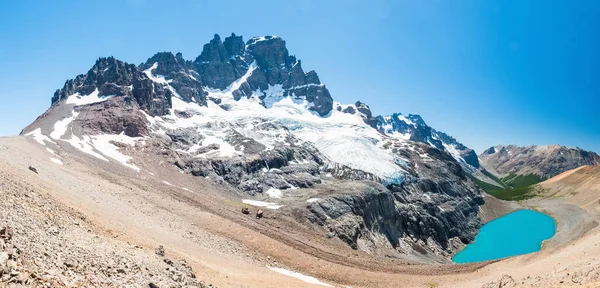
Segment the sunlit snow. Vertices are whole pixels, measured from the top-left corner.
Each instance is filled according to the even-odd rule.
[[[372,173],[382,178],[394,177],[405,170],[397,164],[397,157],[381,148],[384,136],[366,124],[360,116],[341,112],[334,109],[329,115],[323,117],[308,109],[313,105],[305,100],[274,95],[276,89],[272,86],[271,97],[278,97],[282,99],[272,103],[270,109],[264,107],[260,98],[264,93],[258,90],[251,96],[235,100],[232,93],[242,85],[257,67],[253,63],[244,76],[237,80],[224,90],[207,89],[209,99],[216,98],[221,100],[220,106],[208,100],[208,106],[201,106],[195,103],[188,103],[176,98],[172,99],[173,107],[171,115],[160,117],[147,117],[156,133],[162,133],[166,130],[190,127],[198,127],[198,132],[207,138],[200,145],[219,144],[218,156],[230,156],[244,153],[227,144],[226,131],[233,129],[244,136],[258,141],[269,149],[286,144],[286,132],[304,141],[310,142],[332,161],[357,169]],[[288,127],[288,131],[259,128],[269,123]],[[188,111],[191,117],[177,117],[174,111]],[[201,147],[195,146],[191,153]]]
[[[310,276],[304,275],[300,273],[291,271],[286,269],[273,267],[269,267],[269,269],[282,274],[299,279],[307,283],[324,286],[329,287],[335,287],[331,285],[326,283],[325,283],[321,281],[316,278]]]
[[[135,138],[127,136],[123,133],[118,135],[112,135],[107,134],[91,136],[91,143],[93,147],[104,155],[117,161],[123,165],[139,172],[140,168],[128,162],[132,159],[132,157],[125,155],[120,152],[118,147],[111,143],[111,141],[123,143],[132,146],[136,143],[135,142],[140,140],[143,138]]]
[[[244,198],[242,202],[245,204],[248,204],[254,206],[260,207],[264,207],[268,209],[278,209],[284,206],[285,205],[280,205],[276,203],[265,202],[256,200],[245,199]]]
[[[51,138],[59,140],[67,131],[69,124],[78,116],[79,112],[76,112],[74,110],[70,117],[65,118],[57,121],[54,125],[54,129],[50,134]]]
[[[62,161],[60,159],[54,158],[53,157],[49,159],[54,163],[61,165],[63,165]]]
[[[51,140],[50,138],[45,135],[44,136],[41,132],[41,128],[38,128],[24,135],[26,136],[30,136],[36,141],[42,145],[46,146],[44,141],[45,141],[56,144],[56,143]]]
[[[150,68],[143,71],[152,81],[163,84],[167,84],[171,81],[167,81],[162,75],[153,75],[152,72],[154,70],[158,67],[158,63],[156,61]]]
[[[65,103],[68,104],[75,104],[75,106],[78,106],[91,104],[103,102],[114,96],[115,95],[99,95],[99,90],[95,89],[93,92],[88,95],[81,95],[78,93],[69,96],[66,101]]]

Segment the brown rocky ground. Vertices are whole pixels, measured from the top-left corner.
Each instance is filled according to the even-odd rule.
[[[351,250],[338,240],[326,238],[324,233],[302,222],[297,207],[288,207],[277,211],[267,210],[262,220],[240,213],[240,195],[209,179],[185,176],[170,165],[144,151],[128,151],[142,171],[138,173],[122,166],[98,160],[48,144],[57,155],[50,154],[44,146],[24,137],[0,138],[0,181],[1,193],[0,227],[12,226],[15,235],[4,241],[6,254],[11,259],[4,262],[12,285],[32,286],[49,284],[59,287],[147,287],[151,282],[160,287],[204,285],[198,279],[218,287],[312,287],[309,283],[272,271],[268,267],[282,267],[315,277],[332,285],[358,287],[481,287],[490,283],[496,287],[511,287],[513,278],[515,287],[559,287],[569,285],[594,285],[597,280],[596,259],[600,259],[600,249],[595,249],[600,239],[595,215],[560,198],[530,201],[518,204],[545,210],[557,219],[559,232],[541,252],[491,263],[464,265],[422,265],[387,257],[372,257],[363,252]],[[491,200],[483,209],[488,221],[516,208],[512,202],[508,204]],[[155,254],[159,246],[164,246],[165,256]],[[63,165],[52,162],[51,157],[62,160]],[[36,168],[37,174],[27,169],[30,165]],[[508,284],[498,286],[501,279]]]

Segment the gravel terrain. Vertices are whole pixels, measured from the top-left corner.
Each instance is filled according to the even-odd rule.
[[[263,219],[241,213],[240,196],[209,179],[193,178],[180,173],[172,166],[151,158],[137,158],[142,170],[137,172],[52,146],[45,147],[25,137],[0,138],[0,229],[10,227],[0,231],[2,284],[9,287],[29,286],[74,287],[150,287],[205,287],[312,287],[316,285],[273,271],[268,267],[279,267],[311,276],[336,287],[597,287],[600,234],[592,207],[581,207],[564,197],[551,197],[507,205],[490,201],[482,207],[485,222],[520,207],[529,207],[547,212],[557,220],[557,236],[547,243],[541,252],[488,263],[464,265],[426,265],[371,255],[350,249],[339,240],[326,238],[326,231],[317,231],[294,220],[295,207],[278,210],[266,210]],[[61,159],[62,166],[49,158]],[[48,152],[46,148],[53,149],[55,155]]]

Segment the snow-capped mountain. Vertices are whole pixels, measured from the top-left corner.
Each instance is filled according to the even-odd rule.
[[[242,37],[233,34],[223,40],[216,34],[194,61],[185,60],[180,53],[160,52],[137,66],[112,58],[100,58],[88,72],[68,81],[53,95],[51,108],[23,130],[23,134],[50,148],[75,151],[105,163],[115,163],[142,174],[147,163],[141,160],[143,153],[154,153],[190,177],[206,177],[238,190],[244,202],[269,208],[294,207],[306,211],[309,222],[322,226],[352,247],[372,252],[387,249],[436,261],[444,261],[464,243],[471,241],[481,224],[478,213],[483,200],[476,185],[467,177],[463,168],[480,166],[473,152],[453,138],[430,127],[417,115],[374,116],[366,103],[343,104],[335,102],[315,71],[305,72],[299,60],[289,54],[284,40],[275,36],[254,37],[244,43]],[[414,252],[413,244],[427,248],[433,254],[426,256]]]
[[[427,125],[423,119],[418,115],[410,114],[406,117],[399,113],[395,113],[387,116],[377,116],[377,128],[388,135],[402,139],[420,142],[429,144],[443,151],[446,151],[462,164],[466,164],[473,168],[479,168],[479,162],[475,151],[465,146],[452,137]]]

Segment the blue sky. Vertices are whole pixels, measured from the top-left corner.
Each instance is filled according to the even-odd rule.
[[[280,1],[154,1],[150,0],[56,1],[0,1],[0,135],[14,135],[48,108],[52,94],[68,79],[87,71],[99,56],[113,56],[136,65],[159,51],[182,52],[185,59],[194,59],[215,33],[225,36],[233,32],[248,38],[260,35],[277,35],[286,39],[290,52],[302,59],[304,68],[316,70],[336,101],[348,103],[360,100],[369,104],[376,115],[396,112],[421,114],[428,124],[451,135],[478,152],[497,144],[558,144],[581,147],[600,153],[600,1],[526,1],[522,0],[420,1],[328,1],[322,0]]]

